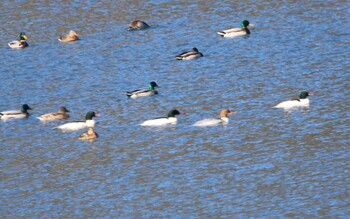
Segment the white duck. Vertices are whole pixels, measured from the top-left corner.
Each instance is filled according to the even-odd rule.
[[[7,121],[9,119],[18,119],[27,118],[30,114],[26,111],[29,110],[33,110],[27,104],[23,104],[21,108],[21,110],[13,110],[0,112],[0,119],[4,121]]]
[[[250,34],[250,29],[249,31],[248,26],[255,26],[248,21],[249,20],[245,20],[241,22],[241,27],[239,28],[233,28],[225,30],[219,31],[216,33],[223,37],[228,38],[232,38],[232,37],[248,35]]]
[[[54,120],[65,119],[69,118],[68,109],[65,107],[61,107],[58,112],[55,112],[44,114],[39,117],[36,117],[41,121],[47,121]]]
[[[280,103],[273,107],[274,108],[280,108],[289,109],[295,107],[308,107],[310,103],[309,99],[306,97],[311,96],[313,96],[313,94],[311,94],[305,91],[304,91],[300,93],[299,98],[290,100],[288,101],[284,101]]]
[[[180,115],[181,114],[178,110],[174,109],[168,113],[167,117],[162,117],[149,120],[147,120],[139,125],[144,126],[161,126],[171,124],[176,124],[177,122],[177,118],[175,118],[176,115]]]
[[[134,99],[139,97],[152,96],[158,94],[158,91],[155,90],[155,87],[159,87],[156,82],[152,81],[149,85],[149,89],[135,90],[130,92],[126,92],[126,95]]]
[[[221,124],[226,124],[230,121],[229,120],[227,116],[231,114],[236,114],[236,112],[228,110],[229,109],[223,109],[220,113],[220,118],[213,118],[205,119],[197,122],[192,126],[213,126]]]
[[[86,128],[94,127],[95,125],[95,120],[91,119],[94,117],[98,117],[99,115],[92,111],[91,111],[87,113],[85,117],[86,121],[77,121],[66,123],[55,128],[62,130],[63,131],[75,131]]]
[[[193,48],[191,51],[187,51],[180,54],[176,56],[176,59],[179,60],[190,60],[195,59],[201,57],[203,57],[203,55],[197,48]]]

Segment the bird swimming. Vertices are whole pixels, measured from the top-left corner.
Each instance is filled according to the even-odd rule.
[[[63,131],[75,131],[86,128],[93,127],[94,127],[96,122],[93,119],[93,117],[97,117],[100,116],[100,115],[92,111],[87,112],[87,113],[85,117],[85,121],[75,121],[66,123],[55,128],[62,130]]]
[[[61,42],[71,42],[79,40],[78,36],[79,36],[74,30],[70,30],[68,34],[69,35],[61,36],[57,39]]]
[[[286,101],[284,101],[274,106],[273,108],[282,108],[287,109],[295,107],[308,107],[310,103],[310,100],[306,97],[311,96],[313,96],[314,95],[306,91],[304,91],[300,93],[299,98],[294,99]]]
[[[228,38],[239,36],[249,35],[250,33],[250,29],[249,31],[248,26],[255,26],[252,24],[247,20],[243,20],[240,25],[242,27],[238,28],[233,28],[225,30],[219,31],[216,33],[223,37]]]
[[[19,40],[15,40],[8,43],[9,47],[12,48],[24,48],[29,46],[27,42],[26,41],[27,37],[25,33],[23,31],[22,33],[21,31]]]
[[[157,83],[153,81],[149,83],[149,87],[148,89],[136,90],[128,92],[126,92],[126,95],[129,97],[134,99],[139,97],[152,96],[158,94],[158,91],[154,89],[156,88],[154,87],[159,87]]]
[[[161,126],[171,124],[176,124],[177,122],[177,118],[174,116],[178,115],[183,114],[178,111],[179,110],[174,109],[168,112],[167,117],[163,117],[147,120],[140,124],[142,126]]]
[[[88,130],[80,135],[79,135],[78,139],[83,140],[93,140],[97,138],[98,138],[99,135],[98,134],[91,126],[89,129],[88,127]]]
[[[140,20],[136,20],[134,21],[129,25],[129,29],[127,30],[140,30],[145,29],[151,27],[145,22]]]
[[[58,112],[47,113],[42,115],[38,117],[37,118],[41,121],[46,121],[55,120],[66,119],[70,117],[68,113],[69,112],[71,112],[65,107],[61,107]]]
[[[7,121],[9,119],[20,119],[29,117],[30,113],[29,115],[28,110],[33,110],[27,104],[23,104],[21,108],[21,110],[12,110],[0,112],[0,119],[4,121]]]
[[[229,109],[222,109],[220,113],[220,118],[212,118],[201,120],[192,125],[195,126],[213,126],[221,124],[227,124],[229,122],[228,115],[232,114],[236,114],[236,112],[228,110]]]
[[[203,57],[203,55],[198,49],[194,47],[191,51],[187,51],[180,54],[176,56],[176,59],[179,60],[190,60],[195,59],[201,57]]]

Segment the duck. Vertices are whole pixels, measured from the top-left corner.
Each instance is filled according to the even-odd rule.
[[[200,52],[198,50],[195,46],[191,51],[187,51],[180,54],[176,56],[176,59],[179,60],[190,60],[195,59],[201,57],[203,57],[203,54]]]
[[[75,131],[86,128],[94,127],[95,125],[95,120],[93,120],[93,117],[97,117],[100,116],[100,115],[92,111],[88,111],[90,112],[87,112],[85,118],[87,120],[83,121],[77,121],[66,123],[57,127],[56,128],[62,131]]]
[[[28,104],[23,104],[21,108],[21,110],[13,110],[0,112],[0,119],[4,121],[7,121],[9,119],[17,119],[28,118],[30,114],[29,115],[28,110],[32,110],[32,108],[30,108]]]
[[[176,109],[174,109],[168,112],[167,117],[162,117],[149,120],[147,120],[140,124],[142,126],[160,126],[172,124],[176,124],[177,122],[177,118],[174,116],[182,114]]]
[[[46,121],[55,120],[66,119],[70,117],[68,113],[69,112],[71,112],[65,107],[61,107],[58,112],[47,113],[42,115],[38,117],[37,118],[41,121]]]
[[[150,27],[146,22],[140,20],[136,20],[134,21],[129,25],[129,29],[127,30],[139,30],[146,29]]]
[[[251,34],[250,33],[250,29],[249,31],[248,26],[255,26],[252,24],[247,20],[243,20],[240,25],[242,27],[236,28],[235,28],[219,31],[216,33],[223,37],[228,38],[239,36],[243,36]]]
[[[157,91],[153,88],[158,87],[159,87],[157,83],[153,81],[149,83],[149,87],[148,89],[136,90],[130,92],[126,92],[126,95],[129,97],[134,99],[139,97],[152,96],[158,94],[158,91]]]
[[[98,134],[91,126],[89,129],[88,127],[88,130],[80,135],[78,137],[79,140],[93,140],[97,138],[98,138],[99,135]]]
[[[74,30],[70,30],[68,34],[69,35],[63,36],[61,36],[57,39],[61,42],[71,42],[79,40],[78,36],[79,36]]]
[[[306,97],[311,96],[313,96],[314,95],[306,91],[304,91],[300,93],[299,98],[294,99],[286,101],[284,101],[280,103],[273,107],[274,108],[282,108],[287,109],[295,107],[308,107],[310,103],[310,100]]]
[[[213,126],[221,124],[228,124],[229,122],[229,120],[227,116],[231,114],[235,114],[238,113],[234,111],[230,111],[229,109],[222,109],[220,113],[220,118],[212,118],[201,120],[192,125],[195,126]]]
[[[27,42],[26,41],[27,37],[25,33],[23,31],[22,33],[21,31],[19,40],[15,40],[8,43],[9,47],[12,48],[24,48],[29,46]]]

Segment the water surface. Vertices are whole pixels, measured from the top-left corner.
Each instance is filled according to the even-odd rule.
[[[25,102],[34,109],[28,119],[0,123],[1,161],[0,218],[256,218],[345,218],[350,214],[349,179],[349,70],[349,3],[345,1],[192,1],[101,1],[97,2],[64,1],[60,4],[18,0],[1,2],[0,6],[1,18],[0,44],[1,86],[0,110],[18,109]],[[100,138],[93,142],[79,141],[76,137],[82,132],[64,133],[52,129],[63,121],[41,123],[34,117],[56,110],[65,105],[71,112],[71,120],[82,119],[87,111],[93,110],[101,114],[96,125]],[[142,127],[137,125],[146,119],[165,115],[172,107],[187,113],[180,116],[177,126],[157,128]],[[295,97],[304,89],[314,93],[309,108],[302,108],[288,112],[271,107],[279,102]],[[237,111],[228,125],[206,128],[190,126],[198,120],[217,116],[222,107]],[[244,18],[254,24],[251,36],[229,39],[220,38],[215,31],[238,26]],[[133,100],[126,97],[125,91],[148,87],[149,81],[156,81],[161,87],[157,96]],[[174,56],[195,46],[204,54],[203,58],[190,61],[177,61]],[[12,50],[6,45],[24,30],[28,36],[29,47],[22,50]],[[81,40],[73,43],[58,43],[57,36],[68,33],[71,28],[80,34]],[[145,20],[152,27],[148,30],[132,32],[127,31],[128,24],[137,19]]]

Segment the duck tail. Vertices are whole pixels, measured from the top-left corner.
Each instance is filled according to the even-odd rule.
[[[218,31],[217,34],[223,37],[225,34],[226,33],[222,31]]]
[[[179,60],[183,60],[183,57],[181,56],[176,56],[176,59]]]

